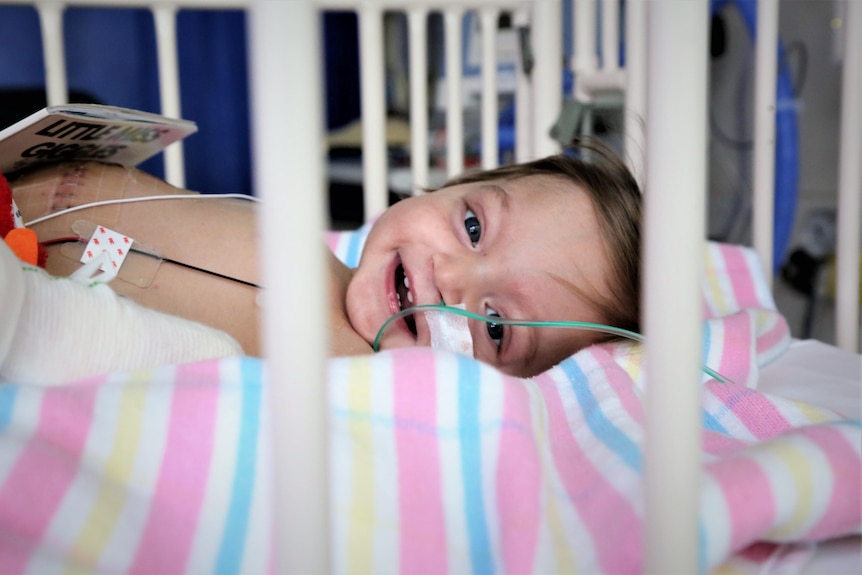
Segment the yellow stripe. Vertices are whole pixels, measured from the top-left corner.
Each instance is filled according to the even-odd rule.
[[[370,456],[373,452],[373,431],[369,417],[351,417],[349,421],[350,436],[352,440],[352,494],[348,522],[348,544],[347,573],[374,573],[373,554],[373,546],[375,518],[374,481],[373,461]],[[350,413],[371,416],[371,362],[367,358],[352,360],[349,378],[348,403]]]
[[[719,275],[726,275],[726,272],[716,269],[714,259],[721,259],[719,255],[714,253],[707,248],[706,284],[709,290],[710,299],[716,307],[719,314],[725,314],[728,308],[728,303],[720,279]]]
[[[640,381],[641,376],[643,369],[643,348],[642,344],[638,344],[636,348],[632,350],[630,354],[626,356],[626,361],[623,368],[632,380],[632,381],[636,383]]]
[[[793,499],[795,504],[792,510],[792,515],[771,531],[770,535],[779,539],[797,535],[806,523],[810,522],[812,518],[814,502],[813,503],[814,487],[812,464],[809,457],[793,443],[779,441],[773,447],[774,454],[780,459],[791,475],[796,494]]]
[[[758,564],[757,569],[748,570],[743,569],[738,565],[734,565],[722,564],[710,573],[710,575],[751,575],[760,571]]]
[[[833,421],[834,417],[829,415],[821,409],[817,407],[807,403],[799,401],[791,401],[795,405],[810,424],[818,424]]]
[[[71,552],[72,558],[80,565],[95,565],[105,546],[109,540],[126,502],[127,486],[137,456],[141,434],[141,427],[146,399],[147,386],[134,384],[152,379],[149,371],[139,371],[130,376],[130,380],[124,386],[118,407],[118,420],[114,435],[115,440],[110,454],[104,464],[104,470],[98,495],[91,508],[83,527]]]

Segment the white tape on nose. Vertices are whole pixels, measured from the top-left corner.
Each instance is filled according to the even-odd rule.
[[[432,348],[458,352],[473,357],[473,344],[468,325],[468,318],[459,314],[439,311],[429,311],[425,313],[431,337],[431,344]],[[450,306],[462,310],[466,309],[464,303]]]

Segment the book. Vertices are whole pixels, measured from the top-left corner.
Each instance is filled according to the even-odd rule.
[[[155,155],[168,146],[196,132],[198,128],[194,122],[131,109],[95,104],[67,104],[47,107],[0,131],[0,173],[8,175],[37,165],[65,161],[98,161],[132,167]]]

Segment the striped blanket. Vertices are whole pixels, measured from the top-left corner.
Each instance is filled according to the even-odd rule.
[[[429,349],[401,349],[364,357],[329,360],[333,563],[338,573],[400,572],[409,573],[637,573],[642,568],[643,512],[643,362],[636,344],[605,345],[588,348],[534,379],[514,379],[468,357]],[[0,385],[0,573],[107,572],[153,573],[274,572],[265,366],[257,359],[238,357],[127,373],[114,373],[56,388]],[[703,380],[704,466],[700,513],[701,572],[791,572],[802,566],[816,542],[862,531],[860,484],[862,453],[860,423],[828,411],[761,393],[756,388],[758,369],[785,349],[789,333],[758,278],[756,261],[748,250],[710,244],[706,280],[705,361],[735,383]]]

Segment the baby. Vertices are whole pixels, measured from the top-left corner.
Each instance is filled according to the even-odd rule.
[[[576,321],[608,324],[635,331],[638,325],[640,192],[626,169],[608,157],[601,166],[558,156],[464,176],[431,193],[399,202],[382,214],[370,231],[358,268],[352,272],[346,289],[346,312],[353,329],[366,341],[373,341],[384,320],[405,306],[433,303],[462,304],[470,311],[485,316],[552,321]],[[602,337],[595,332],[557,328],[506,327],[499,324],[471,321],[470,326],[474,356],[511,374],[526,376],[537,374]],[[381,348],[430,344],[430,337],[423,315],[409,316],[382,335]]]
[[[358,268],[348,269],[330,253],[331,355],[367,354],[385,321],[408,306],[447,303],[484,316],[519,319],[591,322],[638,330],[640,190],[628,170],[610,154],[601,154],[599,163],[558,156],[463,176],[434,192],[399,201],[380,216],[369,233]],[[56,276],[68,276],[80,267],[81,241],[100,225],[133,239],[138,249],[130,253],[110,288],[149,310],[180,316],[230,335],[248,356],[260,354],[258,293],[260,288],[255,202],[232,199],[175,199],[94,206],[37,222],[40,217],[72,207],[119,198],[189,194],[140,171],[96,163],[56,165],[23,175],[12,182],[14,197],[23,217],[48,249],[47,271]],[[496,323],[468,322],[474,357],[515,375],[533,376],[578,350],[607,337],[597,332],[556,328],[509,327]],[[380,349],[431,344],[431,335],[426,317],[418,313],[395,321],[380,337]]]

